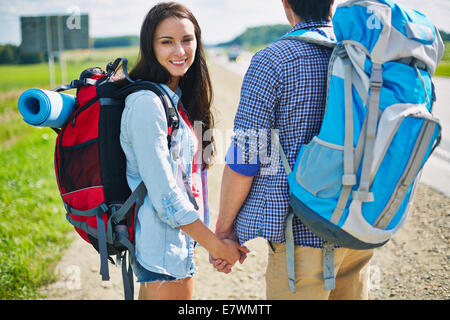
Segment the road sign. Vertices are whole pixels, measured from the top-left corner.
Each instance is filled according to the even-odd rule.
[[[80,14],[78,15],[64,15],[42,16],[33,16],[21,17],[21,30],[22,38],[21,49],[25,52],[33,53],[44,52],[52,52],[75,49],[84,49],[89,48],[89,19],[87,14]]]
[[[61,81],[66,82],[66,68],[63,53],[64,50],[78,49],[85,49],[90,48],[89,37],[89,19],[87,14],[80,14],[78,10],[71,15],[35,16],[21,17],[21,30],[22,36],[21,51],[28,53],[40,53],[45,52],[48,56],[49,74],[50,86],[52,89],[55,85],[55,77],[54,56],[59,56],[61,67]]]

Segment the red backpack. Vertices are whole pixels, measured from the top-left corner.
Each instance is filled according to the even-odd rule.
[[[57,133],[54,162],[58,186],[67,212],[66,217],[81,237],[93,246],[100,254],[100,273],[104,281],[109,280],[108,260],[114,263],[110,255],[117,255],[116,261],[122,265],[125,299],[133,299],[133,275],[129,260],[134,259],[134,229],[135,217],[147,193],[146,186],[142,182],[132,194],[126,180],[126,159],[119,140],[121,119],[126,97],[131,93],[141,90],[151,90],[159,96],[165,109],[168,123],[168,144],[170,149],[171,134],[178,128],[179,122],[178,114],[170,99],[161,87],[149,81],[132,81],[126,70],[127,60],[119,57],[114,63],[109,63],[105,71],[99,68],[91,68],[83,71],[79,79],[54,89],[58,92],[77,88],[75,110],[67,122]],[[118,82],[113,79],[121,63],[126,80]],[[126,255],[129,251],[128,269],[126,265]]]

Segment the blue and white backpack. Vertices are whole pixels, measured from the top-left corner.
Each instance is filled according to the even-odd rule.
[[[301,146],[294,168],[290,168],[280,144],[280,155],[288,177],[292,211],[287,218],[286,227],[287,259],[290,289],[295,293],[292,223],[294,214],[313,232],[324,240],[324,289],[329,290],[334,288],[333,249],[335,245],[355,249],[372,249],[386,244],[405,222],[423,166],[440,141],[441,124],[431,113],[435,97],[432,76],[443,55],[444,46],[438,31],[431,21],[419,12],[403,8],[389,0],[350,0],[338,6],[333,21],[337,43],[332,42],[318,33],[302,30],[286,35],[282,39],[295,39],[334,48],[329,66],[327,106],[320,132],[309,144]]]

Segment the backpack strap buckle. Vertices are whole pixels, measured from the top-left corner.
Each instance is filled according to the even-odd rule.
[[[372,88],[376,88],[381,89],[383,85],[383,79],[382,72],[383,74],[382,66],[383,65],[379,64],[374,63],[372,68],[372,72],[370,78],[370,87]]]
[[[358,191],[353,191],[352,195],[354,200],[362,202],[373,202],[374,200],[374,196],[372,192]]]
[[[352,174],[345,174],[347,175],[343,175],[342,180],[342,184],[345,186],[352,186],[356,184],[356,175]]]
[[[99,207],[103,212],[104,213],[108,212],[109,211],[109,207],[106,203],[102,203]]]

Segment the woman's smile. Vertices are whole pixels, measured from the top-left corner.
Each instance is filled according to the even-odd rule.
[[[185,60],[171,60],[170,62],[174,65],[178,67],[183,66],[184,66],[187,61],[187,59],[183,59]]]
[[[158,26],[155,32],[155,39],[153,44],[155,55],[158,61],[171,75],[171,79],[168,86],[175,92],[180,78],[184,76],[194,62],[197,44],[194,25],[189,19],[180,19],[173,16],[162,21]]]

